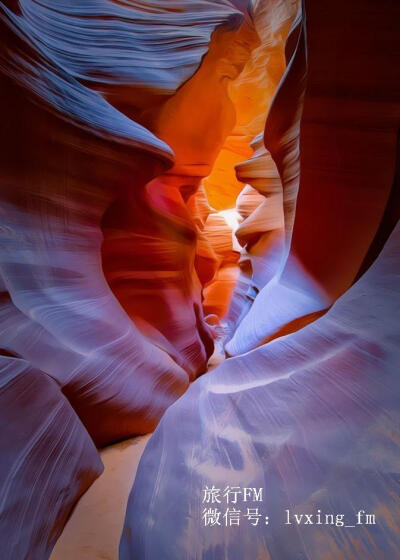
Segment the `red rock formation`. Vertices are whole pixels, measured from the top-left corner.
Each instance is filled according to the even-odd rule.
[[[231,337],[237,325],[246,314],[260,290],[271,280],[278,271],[284,257],[285,236],[284,229],[284,219],[282,195],[282,185],[275,165],[271,157],[267,152],[263,143],[263,135],[259,135],[252,144],[255,152],[252,158],[237,166],[236,170],[238,178],[247,185],[237,199],[237,208],[243,219],[236,232],[237,239],[242,246],[242,253],[239,263],[241,273],[232,300],[230,309],[226,320]]]
[[[146,222],[145,238],[137,256],[149,276],[156,260],[158,274],[184,269],[183,276],[190,276],[193,269],[195,238],[192,222],[186,227],[185,195],[177,166],[169,176],[164,172],[175,163],[171,147],[136,121],[152,106],[171,106],[174,92],[197,71],[215,28],[224,25],[223,36],[233,39],[247,7],[241,2],[187,2],[183,12],[179,1],[163,8],[150,0],[148,13],[141,2],[122,3],[109,1],[98,4],[84,0],[78,6],[59,1],[7,1],[0,4],[0,23],[3,39],[0,51],[2,128],[0,132],[1,184],[0,276],[1,288],[1,352],[7,356],[2,378],[2,422],[7,425],[0,451],[2,457],[0,514],[8,520],[0,526],[2,559],[46,558],[74,503],[100,472],[99,460],[86,429],[97,446],[153,429],[166,408],[187,389],[190,376],[203,368],[206,356],[211,351],[201,310],[200,289],[190,277],[172,295],[171,309],[176,309],[165,334],[174,332],[173,343],[160,334],[159,323],[165,316],[153,291],[154,327],[148,338],[144,333],[140,296],[137,301],[141,323],[136,326],[113,293],[104,275],[101,257],[102,236],[114,225],[113,208],[122,207],[120,219],[137,223],[137,236]],[[178,329],[183,338],[176,341],[173,320],[184,321],[190,307],[189,332]],[[231,67],[222,55],[220,71],[238,73],[241,65],[241,54]],[[194,348],[194,357],[185,354],[188,339],[197,341],[201,350]],[[227,123],[223,123],[210,152],[217,151]],[[171,213],[176,220],[168,252],[165,237],[171,230]],[[153,234],[162,239],[148,259]],[[169,118],[166,114],[159,120],[168,137]]]
[[[167,406],[186,389],[189,379],[204,369],[212,348],[211,337],[202,316],[200,284],[194,273],[196,229],[186,203],[211,165],[235,118],[226,85],[240,73],[248,55],[247,47],[255,33],[248,21],[243,25],[246,6],[228,2],[206,5],[202,11],[196,2],[189,2],[184,13],[150,3],[154,12],[150,20],[141,3],[124,6],[110,2],[106,4],[111,20],[96,12],[96,25],[89,25],[84,11],[92,8],[82,3],[79,14],[63,2],[51,6],[44,2],[33,6],[21,0],[19,14],[2,5],[1,24],[8,43],[1,53],[1,68],[4,75],[3,101],[2,156],[4,220],[0,269],[6,294],[2,346],[57,380],[98,445],[152,429]],[[156,27],[145,45],[154,49],[145,68],[140,44],[126,40],[126,25],[138,36],[152,24]],[[200,95],[208,103],[210,83],[219,96],[213,96],[207,113],[198,105],[197,117],[192,107]],[[101,50],[103,61],[97,58],[98,33],[106,26],[112,39]],[[175,160],[169,146],[129,116],[147,123],[174,146]],[[100,251],[103,240],[100,225],[105,233],[103,266],[120,301],[116,299],[104,277]],[[181,18],[198,25],[189,38],[181,26]],[[171,65],[161,47],[165,46],[177,52],[176,66]],[[195,72],[211,39],[211,46],[197,73],[173,95],[182,82]],[[37,334],[37,345],[27,344],[23,332]],[[172,39],[157,26],[166,16]],[[76,53],[75,47],[86,36],[87,49]],[[64,358],[59,364],[49,353],[58,351]],[[214,132],[201,142],[212,121]],[[185,121],[189,110],[193,116],[192,126]],[[145,85],[152,89],[147,98],[143,93]],[[138,321],[135,325],[120,304]],[[52,14],[53,33],[47,24]],[[16,336],[12,330],[16,323],[20,327]],[[129,54],[129,68],[122,63]],[[182,122],[176,133],[176,117]],[[205,162],[197,161],[201,151]],[[140,276],[140,289],[134,291]],[[131,251],[134,240],[136,255]]]
[[[238,217],[235,211],[224,211],[217,213],[213,213],[208,216],[204,229],[204,236],[209,240],[216,258],[217,266],[217,271],[211,282],[204,288],[204,298],[203,305],[205,314],[217,315],[220,319],[224,317],[228,309],[232,293],[237,279],[238,273],[237,262],[239,258],[239,246],[234,235],[234,231]]]
[[[120,548],[120,560],[163,557],[167,560],[189,556],[218,560],[226,554],[231,558],[262,558],[283,559],[332,557],[336,560],[376,559],[396,556],[399,544],[396,520],[398,512],[397,485],[393,473],[397,471],[396,436],[399,394],[397,376],[400,342],[398,322],[399,298],[400,227],[397,227],[377,260],[361,279],[344,294],[323,317],[302,329],[264,345],[246,354],[230,359],[192,384],[183,397],[167,411],[148,444],[141,460],[129,502]],[[343,526],[332,524],[309,525],[285,524],[287,508],[293,514],[312,514],[315,522],[317,512],[343,515]],[[356,527],[358,510],[376,514],[376,525]],[[242,501],[244,487],[263,489],[261,502]],[[227,527],[223,514],[233,507],[241,512],[239,524]],[[203,515],[210,507],[220,513],[220,524],[206,526]],[[245,517],[248,507],[258,507],[259,521],[255,527]],[[223,491],[241,489],[237,503],[227,503]],[[215,488],[218,502],[205,502],[205,488]]]
[[[232,209],[240,191],[238,206],[244,219],[238,230],[241,273],[227,320],[234,332],[226,348],[230,354],[247,353],[216,370],[215,376],[195,384],[166,418],[149,447],[138,502],[144,513],[140,544],[133,554],[159,556],[165,535],[174,542],[166,554],[182,557],[186,530],[195,517],[186,515],[187,500],[179,504],[174,535],[167,493],[177,487],[184,499],[194,471],[202,483],[209,459],[220,474],[253,473],[252,484],[269,476],[296,496],[297,504],[309,503],[321,488],[330,496],[333,486],[317,479],[333,461],[332,476],[340,480],[343,473],[334,461],[338,455],[347,457],[352,471],[339,488],[350,496],[362,463],[352,451],[363,437],[374,451],[371,469],[383,475],[382,489],[389,505],[392,488],[376,451],[390,447],[384,418],[393,412],[392,366],[397,355],[384,316],[392,304],[397,238],[396,232],[379,262],[348,291],[374,260],[398,217],[387,207],[394,174],[399,123],[396,29],[391,23],[400,16],[398,2],[387,0],[384,10],[378,0],[331,3],[307,0],[289,32],[295,1],[252,2],[246,0],[126,1],[6,0],[0,4],[0,70],[2,78],[0,148],[1,180],[0,275],[1,419],[8,426],[0,445],[0,514],[7,519],[0,527],[3,559],[45,559],[74,503],[101,470],[95,446],[152,430],[169,407],[205,369],[215,335],[205,319],[203,306],[213,324],[226,313],[236,271],[237,250],[228,227],[213,210]],[[254,158],[249,143],[261,131],[279,77],[283,71],[285,35],[287,67],[269,111],[265,129],[266,152],[257,138]],[[271,545],[279,559],[301,549],[303,541],[277,538]],[[244,537],[229,548],[242,557],[241,546],[266,554],[265,541]],[[155,481],[147,478],[159,468],[169,481],[149,500]],[[303,463],[305,473],[286,476],[292,457]],[[325,316],[306,328],[294,332],[341,297]],[[193,547],[200,552],[208,537],[194,531]],[[211,556],[225,549],[229,539],[211,543]],[[220,421],[218,429],[196,413],[206,411]],[[370,544],[364,538],[353,543],[367,557]],[[301,475],[307,475],[305,495],[297,494]],[[319,543],[310,537],[305,548],[320,553]],[[332,555],[338,544],[327,535]],[[159,518],[148,509],[160,503]],[[320,442],[336,447],[332,456]],[[157,446],[167,432],[162,454]],[[289,337],[264,344],[284,333]],[[370,343],[378,330],[378,346]]]
[[[251,157],[252,151],[250,145],[254,138],[264,130],[267,113],[277,85],[285,69],[284,43],[292,20],[296,12],[297,0],[285,0],[277,2],[253,2],[252,9],[252,15],[256,31],[259,38],[259,44],[252,50],[250,58],[239,78],[230,85],[229,92],[236,111],[236,120],[235,127],[226,139],[217,158],[215,165],[210,175],[205,179],[205,187],[211,206],[218,210],[223,210],[235,207],[236,199],[243,187],[235,172],[235,166]]]
[[[398,9],[392,1],[386,12],[376,3],[367,8],[362,2],[329,6],[311,1],[302,4],[307,13],[303,21],[297,20],[287,43],[288,67],[279,87],[267,119],[265,134],[266,145],[277,165],[282,181],[288,256],[284,268],[260,293],[226,349],[231,354],[243,353],[276,336],[295,330],[329,307],[354,281],[381,222],[393,182],[399,121],[399,104],[395,101],[393,92],[397,91],[399,80],[394,72],[395,54],[391,51],[383,61],[376,53],[384,53],[386,44],[396,44],[397,31],[391,22]],[[342,12],[347,14],[346,25],[339,24]],[[369,31],[364,35],[362,30],[379,28],[379,36]]]
[[[195,75],[180,88],[177,93],[156,109],[146,111],[141,117],[142,122],[173,148],[175,156],[173,167],[147,184],[145,190],[115,203],[108,211],[103,222],[105,240],[103,246],[103,259],[105,274],[116,296],[130,316],[146,335],[174,355],[177,362],[188,372],[191,379],[204,372],[213,347],[211,334],[203,318],[201,299],[201,286],[194,268],[198,227],[187,203],[200,186],[201,181],[210,171],[225,138],[235,124],[235,108],[228,94],[228,84],[239,75],[248,58],[256,34],[248,21],[237,29],[231,27],[218,29],[212,37],[209,50]]]
[[[400,15],[400,8],[397,2],[389,1],[383,10],[379,1],[367,5],[360,0],[349,5],[344,0],[329,7],[317,1],[305,1],[307,24],[307,86],[300,132],[301,167],[300,184],[291,252],[332,302],[351,285],[380,223],[393,181],[395,166],[397,135],[400,119],[400,107],[398,101],[399,76],[395,71],[397,56],[396,49],[387,49],[386,45],[395,45],[399,34],[392,21]],[[283,282],[291,283],[289,265],[283,276]],[[329,267],[325,264],[329,254]]]
[[[400,229],[399,218],[399,73],[395,71],[399,49],[398,28],[400,4],[391,0],[383,5],[379,0],[334,3],[303,0],[301,17],[297,17],[286,45],[288,65],[273,101],[266,124],[265,141],[281,178],[284,226],[277,221],[283,255],[275,275],[261,279],[264,285],[226,347],[229,353],[238,354],[193,383],[183,397],[164,416],[143,455],[128,506],[120,550],[122,560],[164,555],[166,560],[187,556],[211,559],[230,558],[334,558],[340,560],[391,558],[399,551],[397,486],[395,482],[399,387],[397,375],[400,343],[398,316],[400,311],[399,284]],[[256,528],[242,519],[249,503],[234,504],[241,512],[241,522],[233,528],[222,516],[232,504],[201,500],[205,488],[215,488],[221,497],[228,486],[264,488],[260,522]],[[338,522],[309,527],[284,524],[285,508],[298,515],[339,514]],[[244,221],[239,234],[250,249],[244,256],[252,265],[251,233],[259,241],[268,230],[256,216],[261,206],[256,199],[249,230]],[[372,527],[356,528],[357,512],[374,514],[381,520]],[[252,272],[249,268],[240,280],[254,289]],[[211,527],[205,525],[206,512],[218,521]],[[279,3],[269,3],[272,14]]]
[[[277,85],[285,68],[284,43],[296,10],[296,2],[269,3],[254,2],[253,15],[256,29],[261,41],[260,45],[252,51],[250,58],[238,80],[231,85],[230,94],[235,105],[237,120],[235,127],[222,148],[211,174],[205,181],[205,186],[210,202],[218,209],[229,209],[235,206],[237,196],[247,182],[264,191],[262,195],[269,198],[268,211],[265,205],[241,225],[237,233],[239,241],[244,247],[239,263],[242,272],[238,280],[228,316],[224,320],[230,332],[246,313],[257,292],[262,288],[277,266],[280,254],[278,233],[275,240],[270,228],[275,229],[282,218],[281,202],[273,196],[266,185],[262,188],[263,180],[276,182],[277,172],[275,166],[270,157],[264,157],[261,133],[264,129],[267,112]],[[252,258],[245,252],[252,246]],[[278,179],[279,187],[274,187],[271,182],[270,189],[282,188]],[[252,264],[257,268],[253,276]],[[251,157],[254,148],[257,154]],[[265,219],[264,227],[260,224]]]
[[[187,375],[167,354],[151,345],[124,313],[111,291],[103,275],[100,254],[102,239],[99,225],[102,215],[118,189],[122,192],[130,183],[132,174],[140,184],[160,163],[143,154],[132,161],[129,152],[119,148],[117,153],[112,146],[65,124],[45,111],[34,107],[10,84],[8,112],[3,119],[3,171],[9,182],[3,185],[3,231],[1,275],[12,302],[7,313],[9,320],[3,325],[2,346],[25,359],[35,367],[56,379],[85,424],[96,443],[101,444],[135,433],[142,433],[152,428],[166,407],[186,389],[188,381]],[[27,140],[16,153],[13,149],[22,136]],[[35,339],[35,345],[27,342],[28,332]],[[136,390],[140,379],[142,384],[140,393]],[[104,158],[100,165],[99,152]],[[65,169],[70,173],[66,180]]]

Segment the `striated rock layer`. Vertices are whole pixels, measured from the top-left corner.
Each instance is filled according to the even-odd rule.
[[[278,1],[252,1],[252,17],[258,37],[258,44],[254,46],[249,59],[238,79],[230,84],[229,93],[236,110],[236,122],[234,127],[223,143],[211,173],[205,180],[205,187],[211,206],[218,210],[226,210],[235,206],[236,199],[243,187],[241,180],[235,173],[234,167],[252,156],[251,141],[264,130],[268,110],[278,83],[285,69],[285,60],[284,45],[292,20],[296,13],[297,0],[280,0]]]
[[[377,546],[386,546],[384,557],[394,557],[391,421],[394,417],[393,362],[398,359],[394,318],[399,231],[393,234],[379,260],[369,269],[395,225],[398,182],[392,187],[395,167],[399,162],[399,118],[396,33],[392,23],[400,13],[398,3],[388,0],[384,10],[378,0],[329,3],[305,0],[289,30],[298,3],[294,1],[204,0],[130,1],[3,0],[0,4],[1,144],[0,227],[0,416],[2,423],[0,479],[0,545],[3,560],[46,559],[73,506],[103,468],[95,447],[152,430],[171,404],[145,455],[129,508],[121,550],[122,558],[184,558],[188,552],[205,558],[292,557],[299,552],[318,558],[323,544],[334,558],[375,555]],[[273,511],[282,503],[300,508],[329,507],[350,515],[355,496],[363,500],[358,507],[381,514],[382,522],[370,540],[365,532],[347,537],[328,526],[321,538],[290,528],[290,538],[275,527],[269,532],[209,532],[199,526],[202,484],[268,486],[267,506]],[[241,271],[226,320],[230,330],[227,352],[237,356],[191,387],[182,400],[175,402],[206,367],[238,274],[237,260]],[[304,325],[334,305],[325,315],[303,329]],[[271,103],[272,95],[286,63],[286,70]]]
[[[4,490],[0,502],[2,559],[45,559],[75,502],[102,469],[93,441],[97,446],[152,430],[168,406],[185,391],[191,379],[204,370],[212,348],[212,339],[201,308],[201,284],[195,273],[196,219],[185,206],[208,171],[235,118],[226,85],[240,73],[250,49],[242,49],[243,36],[254,36],[246,1],[124,2],[83,0],[79,5],[61,0],[6,0],[0,4],[0,26],[3,39],[0,50],[1,94],[1,130],[0,349],[5,361],[0,382],[2,388],[2,464],[0,485]],[[220,91],[209,111],[200,110],[191,128],[186,120],[197,90],[206,103],[206,82]],[[209,134],[205,161],[199,161],[198,141],[212,121],[216,134]]]
[[[258,158],[272,156],[279,174],[275,193],[282,197],[281,213],[268,211],[268,196],[263,201],[254,190],[252,176],[237,203],[244,219],[236,235],[242,243],[241,274],[227,319],[235,332],[225,347],[231,358],[198,381],[167,411],[144,452],[131,495],[120,548],[120,559],[193,558],[216,560],[321,558],[387,560],[397,555],[400,545],[396,520],[399,516],[396,451],[399,395],[396,373],[399,360],[399,274],[400,230],[398,222],[399,164],[399,74],[395,72],[398,49],[398,3],[389,1],[383,10],[380,1],[330,3],[304,0],[286,40],[287,67],[268,114],[264,136],[267,154]],[[257,527],[245,522],[226,528],[223,516],[226,503],[203,503],[203,489],[214,487],[222,491],[228,486],[263,488],[262,517]],[[341,514],[349,527],[332,524],[304,527],[295,523],[285,526],[285,509],[297,515]],[[269,243],[254,255],[252,241],[269,240],[271,232],[279,238],[276,252]],[[203,514],[208,508],[220,510],[219,525],[205,526]],[[358,511],[376,515],[375,526],[356,526]],[[257,259],[269,255],[270,272],[263,264],[257,270]],[[244,174],[257,166],[257,153],[253,162],[244,164]]]
[[[7,318],[3,328],[2,344],[7,352],[14,353],[57,380],[98,444],[152,429],[165,408],[186,389],[189,379],[203,370],[213,345],[202,315],[200,286],[193,268],[196,232],[185,203],[209,169],[234,116],[226,84],[237,76],[246,60],[239,44],[252,32],[244,2],[204,3],[188,2],[184,11],[149,3],[146,12],[140,2],[127,5],[107,1],[97,12],[92,2],[82,2],[78,11],[63,1],[34,3],[20,1],[15,12],[3,3],[1,25],[8,44],[2,51],[3,91],[2,165],[3,237],[0,258]],[[206,85],[212,77],[220,92],[208,112],[202,111],[189,128],[184,118],[193,103],[193,92],[207,97]],[[205,147],[195,140],[218,114],[219,122]],[[132,117],[147,123],[175,149],[138,123]],[[100,47],[98,36],[106,31],[110,43]],[[146,41],[136,44],[131,38],[146,33]],[[205,148],[205,161],[199,165],[197,153]],[[142,50],[150,50],[145,72]],[[183,28],[196,26],[190,38]],[[28,333],[37,337],[34,345],[27,341]],[[186,83],[172,96],[186,78]]]
[[[116,296],[130,316],[145,334],[167,349],[171,347],[177,361],[189,374],[191,378],[205,371],[207,360],[212,352],[212,339],[203,318],[201,302],[201,285],[196,273],[195,260],[197,249],[197,226],[195,208],[191,203],[204,177],[208,175],[225,138],[235,123],[235,108],[228,94],[228,85],[239,75],[249,56],[256,32],[248,19],[241,26],[220,28],[212,35],[209,50],[202,60],[199,70],[167,101],[141,115],[141,121],[172,147],[175,155],[174,166],[145,185],[145,189],[120,199],[108,209],[103,221],[104,242],[103,247],[103,259],[105,274]]]
[[[394,428],[399,423],[397,381],[400,341],[397,317],[400,310],[399,284],[400,230],[398,226],[377,261],[368,271],[322,318],[294,333],[276,340],[242,356],[230,359],[192,384],[188,391],[167,411],[145,450],[130,498],[120,549],[120,560],[196,558],[241,560],[245,558],[308,558],[313,560],[328,556],[337,560],[394,558],[400,546],[396,523],[399,514],[396,477],[398,466]],[[227,486],[264,488],[262,503],[228,505],[246,512],[246,507],[258,506],[263,516],[256,527],[242,519],[240,526],[225,527],[221,513],[220,526],[204,526],[203,510],[212,507],[225,511],[225,503],[203,503],[203,488],[214,486],[222,492]],[[377,525],[352,528],[328,525],[308,526],[285,525],[285,509],[297,514],[331,513],[344,515],[345,523],[355,525],[358,510],[376,514]],[[268,527],[264,521],[264,515],[270,516]]]
[[[34,369],[24,360],[0,355],[0,446],[1,450],[0,473],[1,484],[0,489],[1,519],[0,525],[1,553],[2,558],[16,558],[38,560],[48,557],[76,501],[102,472],[102,463],[93,443],[76,414],[56,383],[46,375]]]
[[[260,291],[258,274],[263,276],[261,259],[268,269],[267,276],[273,272],[277,256],[272,256],[273,235],[268,228],[275,228],[282,219],[282,200],[272,196],[276,189],[282,190],[275,165],[269,156],[264,157],[265,153],[262,136],[269,107],[278,83],[285,69],[285,40],[296,12],[297,2],[292,0],[286,0],[278,2],[252,2],[252,16],[259,39],[259,43],[252,51],[250,57],[238,79],[230,84],[229,93],[236,110],[236,123],[221,148],[210,175],[205,179],[204,184],[208,199],[215,210],[232,212],[235,207],[246,221],[236,232],[239,242],[243,247],[239,265],[242,272],[237,279],[235,293],[232,298],[232,280],[235,275],[225,267],[216,273],[215,279],[207,289],[208,294],[213,293],[225,302],[230,302],[230,312],[226,318],[226,305],[220,306],[219,312],[222,316],[224,329],[231,334],[237,322],[247,311],[255,296],[255,290]],[[247,182],[252,185],[270,200],[252,217],[242,215],[240,193]],[[279,241],[277,236],[274,253],[279,253]],[[252,281],[252,260],[257,270]],[[271,250],[261,248],[264,243],[271,245]],[[253,257],[249,257],[248,252],[253,245]],[[264,229],[260,228],[262,219],[265,219]],[[221,294],[224,285],[225,295]],[[272,238],[267,243],[267,236]],[[255,227],[258,233],[252,232]]]
[[[296,20],[287,42],[288,67],[275,96],[266,122],[265,143],[277,166],[282,182],[288,257],[280,271],[262,290],[226,348],[229,354],[234,355],[247,351],[280,334],[297,328],[328,308],[354,281],[380,226],[391,191],[395,169],[398,130],[400,122],[399,77],[395,71],[397,54],[397,30],[392,21],[399,15],[399,4],[391,1],[382,11],[380,3],[346,2],[328,6],[324,2],[304,1],[303,17]],[[340,18],[346,13],[346,24]]]
[[[257,295],[272,278],[276,275],[285,257],[285,237],[282,184],[274,162],[264,146],[263,135],[258,135],[252,144],[254,151],[253,157],[237,166],[235,171],[242,182],[247,183],[237,199],[236,207],[243,220],[236,231],[236,236],[242,248],[239,262],[240,274],[226,319],[229,337],[233,335],[234,331],[248,311]]]

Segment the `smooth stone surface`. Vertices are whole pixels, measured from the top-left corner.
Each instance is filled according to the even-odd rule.
[[[118,560],[118,547],[128,498],[132,480],[136,474],[137,467],[150,435],[146,435],[115,444],[101,450],[100,455],[104,465],[104,472],[90,488],[78,503],[66,525],[63,532],[51,554],[50,560]]]

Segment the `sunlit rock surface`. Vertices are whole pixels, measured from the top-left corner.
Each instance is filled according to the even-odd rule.
[[[194,272],[196,230],[185,204],[209,169],[235,118],[225,82],[236,79],[246,61],[240,48],[241,32],[254,34],[245,1],[131,2],[84,2],[8,0],[0,4],[0,26],[3,39],[0,50],[1,92],[1,210],[0,279],[1,352],[7,362],[1,382],[6,403],[2,409],[2,458],[0,515],[8,521],[2,525],[1,558],[39,560],[47,557],[74,503],[100,472],[101,466],[95,446],[152,430],[167,407],[186,390],[190,378],[205,370],[213,341],[201,309],[201,283]],[[205,91],[212,78],[221,91],[216,104],[192,130],[186,128],[189,103],[176,93],[195,86]],[[206,161],[197,166],[196,138],[216,115],[221,117]],[[132,287],[140,274],[145,293],[154,281],[151,305],[131,313],[128,300],[138,295],[133,288],[125,301],[127,283]],[[183,154],[169,131],[177,115],[183,118],[175,136],[190,152]],[[135,241],[134,266],[129,260],[132,237]],[[113,284],[122,274],[123,290]],[[180,181],[183,174],[195,182]],[[206,75],[200,74],[207,58]],[[120,245],[112,246],[120,233]]]
[[[277,86],[285,69],[285,54],[284,50],[285,40],[296,11],[298,2],[294,0],[281,0],[277,1],[258,1],[252,2],[252,17],[258,37],[258,44],[254,45],[249,59],[239,78],[230,85],[229,93],[236,110],[236,125],[226,139],[218,156],[214,167],[210,175],[205,179],[205,187],[210,204],[217,210],[225,210],[235,206],[236,199],[243,187],[241,179],[237,177],[234,166],[248,159],[252,154],[251,143],[256,136],[264,130],[267,113]]]
[[[279,175],[273,160],[265,148],[263,141],[263,135],[258,135],[252,144],[255,153],[252,158],[236,166],[236,172],[239,179],[247,184],[237,199],[236,207],[243,220],[235,231],[238,242],[242,247],[239,265],[240,273],[232,299],[229,311],[225,319],[230,337],[241,320],[246,314],[260,290],[274,277],[283,261],[285,253],[285,237],[282,186]]]
[[[256,276],[271,276],[278,258],[271,253],[280,253],[278,235],[275,243],[270,230],[279,227],[275,224],[282,222],[282,200],[271,195],[277,190],[282,189],[276,167],[270,156],[267,156],[263,142],[263,132],[269,107],[278,83],[285,69],[285,40],[297,9],[297,2],[291,0],[279,2],[253,2],[252,15],[260,43],[252,51],[249,59],[238,79],[230,85],[229,93],[235,107],[236,123],[234,128],[223,144],[211,173],[204,182],[208,199],[214,208],[221,211],[236,209],[242,217],[248,219],[237,229],[237,237],[243,248],[239,263],[241,272],[236,281],[235,294],[231,297],[232,288],[229,281],[234,276],[225,268],[216,274],[214,287],[212,282],[207,291],[222,294],[218,287],[224,283],[227,291],[221,299],[230,303],[228,316],[223,318],[225,327],[231,336],[233,330],[250,306],[261,279]],[[268,209],[263,205],[261,212],[256,212],[254,216],[244,215],[240,206],[243,196],[236,200],[246,183],[253,185],[269,200]],[[252,258],[256,271],[252,275],[252,264],[246,252],[254,244]],[[267,263],[265,273],[261,269],[261,262]],[[226,316],[226,305],[219,308]],[[260,229],[260,220],[265,222]],[[259,232],[253,235],[255,228]],[[217,276],[221,276],[221,284]],[[253,205],[251,212],[256,209]]]
[[[216,258],[217,264],[217,269],[212,281],[207,285],[203,291],[204,297],[203,306],[205,314],[214,314],[221,318],[225,316],[231,299],[232,293],[236,283],[238,274],[237,262],[239,258],[240,247],[233,232],[237,229],[239,216],[235,210],[228,210],[215,213],[211,213],[207,218],[203,232],[204,236],[208,239]]]
[[[237,231],[237,237],[243,248],[239,262],[240,273],[227,315],[224,319],[229,339],[233,336],[234,331],[248,311],[257,294],[275,273],[283,257],[283,202],[287,213],[293,212],[293,206],[297,192],[293,187],[286,188],[283,200],[282,184],[275,164],[264,145],[264,131],[266,118],[278,84],[285,70],[286,63],[293,54],[287,46],[285,54],[285,42],[289,34],[288,45],[296,40],[300,19],[295,17],[299,2],[291,1],[275,2],[255,2],[253,10],[255,25],[262,44],[254,51],[240,78],[232,87],[232,94],[236,102],[238,120],[232,139],[228,138],[225,152],[235,155],[235,171],[233,180],[228,180],[228,161],[231,165],[231,157],[226,157],[222,149],[214,170],[206,182],[209,200],[219,209],[225,204],[235,205],[244,221]],[[294,107],[290,105],[285,125],[296,135],[298,117],[292,114]],[[251,185],[259,194],[245,187],[246,183]],[[241,151],[234,147],[233,142],[242,146]],[[292,209],[287,208],[289,199],[292,201]],[[301,72],[297,71],[296,77],[302,78]],[[235,349],[228,346],[230,352],[235,353]],[[296,89],[293,98],[297,104]],[[297,153],[292,156],[297,162]]]
[[[378,1],[367,6],[362,2],[333,4],[329,7],[315,1],[304,1],[303,16],[296,21],[287,43],[288,67],[278,89],[266,122],[265,137],[266,145],[276,164],[282,180],[288,258],[282,269],[262,290],[226,348],[229,354],[236,355],[254,348],[277,335],[305,324],[318,313],[328,308],[354,282],[378,230],[389,198],[396,166],[397,137],[400,118],[400,105],[394,92],[399,89],[399,76],[393,69],[396,65],[396,49],[389,49],[388,56],[383,56],[388,44],[395,45],[398,32],[392,18],[399,16],[399,5],[391,1],[384,11]],[[341,11],[346,12],[346,25],[341,24]],[[378,33],[364,33],[363,29],[379,29]]]
[[[201,302],[201,283],[196,273],[195,260],[197,249],[197,218],[190,200],[199,188],[204,177],[209,174],[225,139],[235,124],[235,107],[228,94],[228,85],[239,75],[250,55],[252,42],[256,36],[254,27],[248,17],[234,26],[221,27],[212,34],[209,48],[197,72],[167,101],[142,115],[141,120],[173,149],[175,157],[173,166],[150,182],[135,196],[122,198],[109,209],[103,221],[105,240],[103,247],[103,260],[106,277],[122,306],[145,334],[166,348],[172,345],[178,362],[192,377],[204,372],[213,347],[211,336],[204,321]]]
[[[45,560],[75,503],[102,470],[96,447],[153,430],[171,404],[145,455],[129,509],[121,557],[181,559],[189,552],[201,558],[297,558],[298,553],[319,558],[322,549],[335,558],[379,558],[376,542],[383,547],[382,559],[394,557],[391,423],[395,396],[391,378],[396,351],[394,276],[398,233],[394,234],[379,261],[363,276],[380,251],[396,221],[398,183],[392,188],[395,166],[399,167],[399,81],[395,72],[398,2],[358,1],[329,4],[315,0],[242,0],[128,1],[4,0],[0,5],[1,126],[0,131],[0,414],[2,425],[0,479],[0,557],[5,560]],[[376,533],[343,534],[329,527],[303,538],[292,526],[286,533],[271,524],[271,532],[207,532],[201,525],[201,484],[266,486],[268,515],[280,505],[333,508],[346,514],[350,508],[373,509],[383,520]],[[222,360],[221,333],[228,333],[226,352],[235,357],[193,385],[182,399],[173,404],[205,369],[216,344],[211,366]],[[361,496],[359,505],[344,499]]]
[[[398,470],[394,428],[399,420],[396,387],[400,337],[397,318],[400,310],[399,283],[400,231],[397,227],[375,264],[323,317],[297,332],[269,343],[241,357],[232,358],[193,384],[182,398],[167,411],[145,450],[130,499],[121,544],[121,560],[195,558],[242,560],[246,558],[311,558],[332,557],[336,560],[394,558],[400,544],[396,528],[398,508],[395,474]],[[264,499],[259,508],[270,518],[268,527],[263,521],[256,527],[246,524],[225,528],[221,517],[221,526],[204,527],[203,514],[202,491],[207,486],[223,489],[228,485],[233,486],[264,488]],[[358,510],[377,514],[377,525],[354,528],[284,525],[286,508],[295,513],[343,513],[347,524],[354,524]]]
[[[228,83],[239,74],[249,54],[240,47],[244,37],[255,35],[244,2],[187,2],[158,6],[156,2],[104,3],[83,2],[76,8],[65,2],[25,2],[2,4],[1,25],[6,40],[0,57],[3,75],[2,158],[2,237],[0,271],[5,287],[1,346],[56,379],[98,445],[153,429],[164,410],[186,389],[190,378],[205,370],[208,356],[212,353],[212,338],[203,317],[200,282],[195,274],[196,224],[185,204],[209,171],[224,138],[234,124],[234,109],[227,93]],[[212,121],[216,134],[207,136],[207,145],[196,143]],[[196,96],[203,96],[203,105],[195,119],[193,109]],[[204,112],[212,79],[214,105]],[[191,111],[194,123],[188,125],[187,113]],[[198,160],[199,150],[206,155],[203,163]]]

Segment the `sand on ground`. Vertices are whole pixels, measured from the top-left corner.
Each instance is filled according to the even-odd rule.
[[[105,469],[103,473],[94,483],[79,501],[70,518],[52,553],[50,560],[118,560],[118,547],[124,521],[128,497],[135,477],[139,461],[151,434],[134,438],[103,448],[100,453]]]

